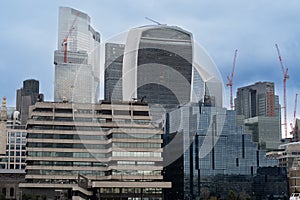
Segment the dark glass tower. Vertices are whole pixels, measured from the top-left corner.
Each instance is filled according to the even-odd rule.
[[[105,45],[105,73],[104,80],[105,78],[104,87],[104,96],[105,100],[122,100],[122,78],[123,58],[124,50],[125,46],[123,44],[107,43]]]
[[[165,27],[163,28],[156,28],[143,31],[139,45],[137,65],[138,63],[137,76],[137,83],[139,87],[137,89],[137,96],[140,97],[146,96],[146,98],[149,103],[162,104],[166,107],[173,107],[183,103],[186,103],[190,101],[190,95],[191,91],[184,86],[191,86],[192,76],[192,49],[191,34],[179,29]],[[181,81],[175,78],[176,75],[183,80]]]
[[[228,191],[232,188],[252,194],[251,190],[252,178],[257,175],[257,170],[261,167],[276,166],[279,162],[275,159],[266,158],[266,150],[260,150],[257,143],[252,141],[252,135],[238,128],[236,124],[236,112],[218,107],[208,107],[197,104],[188,104],[178,109],[166,114],[164,126],[164,152],[165,180],[172,182],[172,188],[165,191],[165,200],[200,199],[203,188],[209,190],[212,194],[219,195],[223,198],[227,196]],[[230,183],[229,179],[233,180]]]
[[[166,110],[169,110],[176,107],[181,104],[184,104],[191,101],[192,70],[193,71],[192,61],[193,55],[192,34],[178,27],[168,26],[160,25],[162,26],[148,26],[131,29],[128,35],[125,48],[124,69],[124,79],[123,86],[129,86],[126,92],[123,93],[124,99],[136,98],[140,98],[144,97],[150,105],[158,104]]]
[[[20,112],[20,120],[22,125],[25,125],[27,121],[28,118],[29,106],[33,105],[37,102],[39,97],[41,98],[42,95],[39,95],[39,82],[38,80],[31,79],[23,81],[23,86],[22,88],[17,90],[16,109],[16,110]]]

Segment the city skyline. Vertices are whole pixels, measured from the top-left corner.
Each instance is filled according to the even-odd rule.
[[[275,93],[280,96],[280,101],[282,105],[282,75],[277,53],[275,47],[276,42],[279,46],[285,66],[289,68],[291,78],[287,81],[288,103],[288,125],[292,119],[295,94],[298,90],[299,80],[293,75],[297,73],[297,58],[300,47],[296,37],[300,31],[297,27],[297,22],[300,17],[297,13],[300,4],[296,1],[289,1],[289,3],[267,1],[267,3],[256,1],[244,5],[236,1],[196,2],[190,1],[184,6],[172,1],[169,12],[163,12],[165,7],[170,1],[157,3],[151,2],[145,5],[132,1],[104,3],[56,1],[47,4],[33,1],[26,1],[26,3],[6,3],[7,11],[14,9],[15,12],[2,12],[7,16],[1,26],[1,43],[7,48],[3,51],[0,65],[2,73],[9,74],[0,81],[7,85],[9,77],[10,87],[1,88],[1,96],[7,96],[9,106],[14,106],[15,90],[20,87],[23,80],[30,78],[38,79],[41,83],[41,92],[45,93],[45,100],[52,100],[54,81],[53,52],[56,48],[57,40],[58,6],[69,6],[89,14],[92,19],[92,25],[99,31],[102,36],[101,40],[104,42],[112,36],[120,32],[129,30],[130,28],[153,23],[144,18],[150,17],[160,22],[178,26],[192,32],[197,42],[204,46],[216,64],[222,75],[223,80],[226,85],[226,78],[231,72],[234,50],[239,49],[237,59],[233,89],[235,97],[237,88],[259,81],[271,81],[275,83]],[[30,12],[25,10],[34,2],[36,8],[47,7],[47,10],[35,9]],[[226,107],[229,107],[229,89],[226,87]],[[126,5],[125,11],[117,9]],[[112,15],[108,11],[115,10]],[[23,33],[18,35],[15,33]]]

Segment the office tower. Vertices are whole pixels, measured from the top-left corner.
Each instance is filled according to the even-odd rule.
[[[280,118],[278,117],[270,117],[259,116],[251,118],[245,119],[244,118],[245,131],[247,132],[251,132],[253,141],[258,143],[260,148],[264,149],[273,150],[278,148],[281,142],[281,133]]]
[[[247,191],[252,184],[251,177],[255,176],[259,167],[276,166],[278,162],[276,159],[266,159],[265,155],[267,151],[258,149],[258,144],[252,141],[252,135],[244,132],[236,126],[236,112],[219,107],[208,107],[201,104],[187,104],[165,115],[164,127],[165,132],[164,137],[164,151],[165,181],[172,181],[172,189],[166,189],[165,199],[196,199],[200,198],[201,188],[208,188],[222,197],[227,194],[231,187],[234,188],[236,183],[242,180],[249,180],[238,186],[241,191]],[[233,180],[231,184],[223,182],[221,177],[228,181],[229,179]],[[217,187],[216,183],[220,184]]]
[[[22,88],[17,90],[16,101],[16,110],[20,112],[20,116],[21,124],[25,126],[28,118],[28,114],[29,106],[33,105],[37,102],[39,98],[42,98],[43,99],[42,95],[43,94],[39,95],[39,80],[29,79],[24,81],[23,82],[23,86]]]
[[[123,63],[123,100],[130,100],[133,98],[143,99],[149,103],[151,109],[156,106],[164,111],[169,111],[179,106],[192,101],[194,102],[203,101],[205,95],[215,97],[217,106],[222,106],[222,85],[218,75],[212,68],[216,68],[211,60],[204,51],[193,41],[193,37],[191,33],[178,27],[163,25],[158,25],[154,26],[145,26],[134,28],[129,31],[125,45]]]
[[[235,100],[235,108],[238,115],[244,115],[246,119],[258,116],[273,117],[280,117],[280,107],[278,97],[274,92],[274,83],[270,82],[257,82],[255,84],[239,88],[238,87],[237,96]]]
[[[72,191],[75,196],[81,194],[90,198],[97,194],[99,199],[137,198],[141,196],[148,198],[162,199],[162,188],[171,186],[169,182],[163,182],[162,169],[162,138],[163,130],[153,127],[149,113],[149,108],[146,103],[138,102],[121,102],[113,104],[107,100],[96,104],[80,104],[65,102],[38,102],[32,107],[30,117],[27,126],[27,166],[26,183],[20,184],[23,192],[32,191],[36,193],[47,193],[49,198],[53,198],[56,190],[60,189],[71,198]],[[80,179],[90,182],[84,186]]]
[[[104,77],[105,81],[104,84],[104,99],[107,100],[122,100],[123,96],[122,91],[123,93],[122,84],[122,74],[124,50],[125,46],[122,44],[110,43],[106,43],[105,46],[105,73]]]
[[[252,137],[253,141],[259,143],[260,148],[272,150],[273,149],[277,149],[280,143],[281,135],[281,126],[280,107],[279,100],[278,96],[274,94],[274,83],[270,82],[257,82],[255,84],[243,87],[238,89],[236,98],[235,103],[237,115],[241,115],[244,116],[244,120],[243,120],[245,131],[252,132]]]
[[[54,53],[55,74],[54,95],[54,101],[61,101],[65,100],[69,101],[87,103],[92,103],[97,101],[99,96],[100,72],[100,34],[94,30],[90,24],[90,17],[86,14],[72,8],[64,7],[60,7],[59,10],[58,35],[58,49]]]
[[[296,118],[294,124],[295,122],[294,127],[290,133],[292,134],[293,140],[293,141],[298,142],[300,137],[300,119],[298,118]]]

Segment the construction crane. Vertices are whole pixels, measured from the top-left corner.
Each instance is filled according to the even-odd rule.
[[[78,12],[75,17],[67,34],[63,40],[62,45],[63,47],[64,45],[64,63],[67,63],[67,47],[68,39],[72,32],[74,28],[76,22],[79,15],[79,12]]]
[[[292,132],[293,133],[294,133],[294,129],[296,122],[296,118],[297,104],[297,100],[298,94],[297,92],[295,98],[294,111],[293,120],[290,124]]]
[[[276,44],[275,44],[277,51],[281,67],[283,76],[283,84],[284,106],[282,107],[284,111],[284,121],[282,125],[284,125],[284,128],[285,138],[287,138],[287,111],[286,94],[286,81],[289,77],[288,72],[288,68],[285,68],[283,64],[281,55],[279,49],[278,45]]]
[[[235,67],[237,54],[237,49],[236,49],[234,54],[233,65],[231,75],[230,77],[228,76],[227,75],[228,83],[225,85],[228,86],[230,87],[230,106],[232,111],[234,109],[233,102],[233,98],[232,89],[234,74]]]

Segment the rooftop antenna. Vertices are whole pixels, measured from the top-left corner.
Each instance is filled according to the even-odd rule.
[[[154,20],[148,17],[146,17],[144,18],[150,21],[157,24],[158,25],[163,25],[157,21]]]

